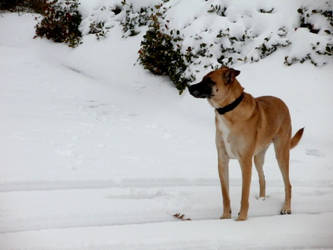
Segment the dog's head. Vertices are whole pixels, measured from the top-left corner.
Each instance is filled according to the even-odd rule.
[[[195,84],[188,87],[191,95],[197,98],[207,98],[212,101],[218,101],[222,100],[227,96],[231,89],[236,77],[240,74],[240,71],[230,68],[224,66],[220,68],[205,75],[200,83]]]

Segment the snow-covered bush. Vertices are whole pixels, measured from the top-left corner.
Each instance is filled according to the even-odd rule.
[[[90,34],[94,34],[98,40],[106,36],[107,31],[112,28],[112,26],[110,27],[106,26],[104,22],[102,21],[95,21],[91,23],[89,27],[90,28],[89,33]]]
[[[54,41],[55,42],[67,43],[71,47],[75,47],[79,44],[81,37],[81,33],[79,29],[79,26],[82,20],[81,15],[78,10],[79,2],[76,0],[66,0],[58,2],[58,0],[54,0],[44,9],[43,13],[44,17],[36,26],[36,37],[45,37]]]
[[[107,2],[109,3],[101,3],[96,5],[93,9],[82,21],[80,28],[81,32],[82,30],[83,35],[87,35],[91,34],[95,35],[98,40],[102,38],[106,38],[110,30],[117,24],[116,20],[117,16],[121,13],[123,9],[121,3]]]
[[[172,81],[180,92],[182,92],[190,80],[184,77],[183,74],[187,67],[186,63],[186,59],[180,50],[180,47],[177,43],[182,40],[179,30],[171,30],[167,33],[162,31],[159,19],[159,15],[152,15],[152,22],[141,43],[141,48],[139,51],[139,59],[144,68],[149,70],[153,73],[159,75],[167,75]]]
[[[298,39],[306,39],[307,43],[302,47],[300,47],[301,51],[296,51],[291,55],[285,57],[285,64],[289,66],[297,62],[303,63],[306,61],[310,61],[313,65],[317,66],[325,64],[329,62],[333,62],[333,9],[332,11],[333,4],[328,2],[321,5],[320,8],[309,7],[303,6],[297,10],[299,17],[299,27],[295,28],[295,33],[299,36],[303,37]]]
[[[169,1],[163,4],[165,11],[156,16],[158,25],[151,26],[148,30],[141,44],[139,59],[142,64],[153,73],[160,73],[168,75],[180,91],[184,89],[187,83],[195,80],[197,75],[224,65],[231,65],[239,63],[252,62],[258,61],[270,55],[280,48],[288,47],[291,43],[287,38],[287,28],[283,25],[274,27],[276,30],[261,34],[256,29],[255,19],[251,15],[269,15],[273,13],[274,7],[267,10],[263,8],[259,10],[254,9],[250,11],[244,8],[244,13],[237,13],[236,10],[229,10],[230,1],[224,1],[222,6],[219,1],[201,1],[191,2],[188,0],[180,1]],[[193,7],[193,9],[185,11],[182,16],[177,15],[185,9],[187,5]],[[163,70],[169,67],[173,67],[173,72]],[[174,60],[170,58],[165,58],[165,55],[170,56],[172,55]],[[167,36],[168,42],[164,41]],[[167,47],[166,51],[162,50]]]
[[[279,51],[283,62],[287,65],[308,61],[317,66],[332,62],[333,38],[332,1],[322,0],[315,1],[307,0],[299,0],[295,1],[283,0],[279,2],[271,0],[254,0],[250,2],[246,0],[172,0],[99,0],[93,1],[87,0],[54,0],[51,9],[47,9],[45,19],[36,27],[36,35],[45,36],[59,42],[65,42],[74,47],[79,43],[81,36],[95,35],[97,39],[106,38],[111,34],[113,28],[118,26],[122,31],[122,37],[129,39],[133,36],[145,31],[139,52],[139,61],[143,66],[154,74],[167,75],[172,81],[180,92],[185,88],[187,84],[202,76],[207,72],[223,65],[229,66],[245,63],[252,63],[257,62]],[[78,9],[78,1],[82,4]]]
[[[32,10],[37,13],[41,13],[48,3],[47,4],[47,0],[0,0],[0,10],[6,10],[13,11],[29,9]]]
[[[290,65],[296,62],[303,62],[308,60],[316,66],[332,62],[332,38],[333,34],[332,23],[332,2],[321,0],[317,2],[302,0],[295,2],[274,3],[274,1],[255,1],[255,5],[242,0],[238,1],[226,0],[221,1],[217,0],[206,1],[177,0],[165,2],[162,7],[166,9],[158,18],[159,25],[158,32],[161,38],[168,37],[169,44],[167,54],[176,54],[180,62],[177,77],[172,79],[176,86],[187,86],[182,81],[192,81],[196,78],[200,77],[208,71],[224,65],[257,62],[281,49],[285,55],[285,64]],[[161,64],[157,62],[161,57],[162,52],[155,49],[158,39],[152,39],[151,34],[155,29],[149,28],[141,46],[139,58],[144,67],[155,73]],[[149,67],[144,60],[147,54],[141,54],[149,50]],[[165,40],[159,40],[160,45],[166,45]],[[173,60],[169,60],[170,64],[176,65]]]
[[[138,10],[134,10],[133,4],[129,4],[124,1],[121,3],[123,4],[124,16],[122,19],[121,24],[123,28],[124,36],[124,37],[133,36],[134,36],[140,33],[140,27],[145,26],[147,25],[152,16],[154,12],[154,8],[150,7],[142,7]]]
[[[98,40],[102,38],[106,38],[108,34],[116,25],[120,25],[123,32],[123,37],[125,38],[130,36],[134,36],[140,33],[143,27],[148,27],[151,17],[155,12],[156,5],[148,1],[142,3],[138,3],[134,1],[118,0],[114,0],[112,1],[97,1],[94,5],[93,9],[84,17],[81,26],[80,24],[80,29],[84,35],[95,34]],[[157,0],[151,0],[154,2],[160,2]]]
[[[15,8],[18,4],[22,2],[22,0],[1,0],[0,3],[0,10],[11,10]]]

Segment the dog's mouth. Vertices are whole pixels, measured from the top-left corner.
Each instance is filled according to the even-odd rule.
[[[190,92],[191,95],[197,98],[208,98],[212,97],[212,95],[207,93],[202,93],[196,90],[192,91],[194,92]]]
[[[200,84],[191,85],[193,86],[188,86],[189,91],[191,95],[197,98],[211,98],[213,96],[211,87],[205,85],[198,83]]]

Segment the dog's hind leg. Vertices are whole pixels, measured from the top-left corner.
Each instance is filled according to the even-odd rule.
[[[264,161],[265,155],[267,148],[266,146],[263,150],[254,156],[254,161],[256,169],[258,173],[260,189],[259,196],[261,198],[265,198],[265,178],[263,168]]]
[[[289,137],[285,136],[280,136],[275,139],[274,140],[274,145],[277,161],[282,174],[283,179],[285,188],[285,201],[283,206],[281,210],[281,214],[291,214],[291,192],[292,188],[289,177],[289,154],[290,140],[289,142],[290,135]]]

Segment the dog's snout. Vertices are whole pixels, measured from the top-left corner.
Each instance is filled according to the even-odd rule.
[[[201,83],[200,83],[188,87],[191,95],[197,98],[207,98],[211,96],[211,89],[207,86]]]
[[[197,87],[196,85],[193,85],[188,87],[189,89],[190,94],[195,97],[199,97],[200,96],[200,92]]]
[[[197,90],[193,90],[191,93],[193,96],[198,97],[200,96],[200,92]]]

